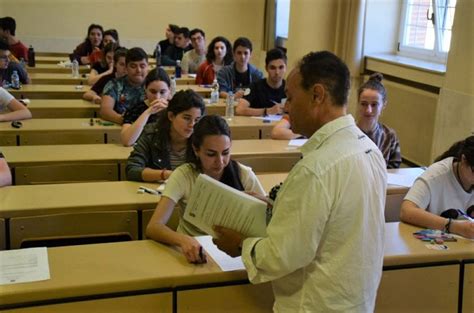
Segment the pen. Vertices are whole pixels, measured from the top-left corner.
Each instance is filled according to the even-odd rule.
[[[157,195],[161,195],[161,192],[160,191],[151,189],[143,186],[139,186],[138,190],[142,190],[147,193]]]

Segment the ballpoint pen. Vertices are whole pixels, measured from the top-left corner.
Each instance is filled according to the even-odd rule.
[[[142,190],[144,192],[155,195],[161,195],[161,192],[160,191],[151,189],[147,187],[141,186],[140,187],[139,185],[138,190]]]

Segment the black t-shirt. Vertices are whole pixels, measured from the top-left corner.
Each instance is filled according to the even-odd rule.
[[[274,101],[280,103],[283,98],[286,98],[285,89],[285,79],[281,86],[277,89],[271,88],[268,84],[265,78],[260,80],[251,84],[250,87],[250,94],[249,94],[243,98],[250,103],[250,108],[269,108],[275,105]]]
[[[105,85],[110,81],[115,78],[115,73],[112,73],[101,77],[91,88],[91,89],[99,95],[102,95]]]
[[[235,79],[234,84],[235,88],[244,88],[249,87],[250,83],[250,77],[249,70],[248,70],[245,72],[242,73],[238,72],[235,68]]]
[[[108,70],[108,67],[103,67],[101,62],[97,62],[93,64],[92,69],[96,70],[98,74],[101,74]]]

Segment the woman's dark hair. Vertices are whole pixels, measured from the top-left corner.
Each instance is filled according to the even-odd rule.
[[[103,48],[101,61],[101,65],[106,68],[108,67],[108,65],[106,61],[106,57],[107,53],[112,52],[114,52],[114,56],[115,54],[116,49],[117,51],[118,45],[115,43],[109,43]]]
[[[90,43],[89,40],[89,36],[92,30],[95,29],[99,29],[102,35],[103,38],[103,35],[104,31],[102,26],[98,24],[90,24],[88,28],[87,35],[86,39],[84,40]]]
[[[201,118],[198,123],[195,124],[193,134],[187,146],[191,145],[198,150],[202,145],[206,137],[215,135],[220,136],[222,135],[231,138],[231,131],[226,121],[221,116],[215,115],[208,115]],[[244,190],[240,177],[240,169],[238,163],[231,160],[228,165],[224,169],[223,174],[220,180],[223,183],[239,190]],[[186,161],[192,163],[199,172],[202,172],[202,164],[193,152],[193,154],[187,155],[191,157]]]
[[[449,149],[435,159],[435,163],[449,157],[453,157],[456,161],[460,161],[463,154],[467,162],[471,167],[474,166],[474,136],[470,136],[465,139],[457,142],[452,145]]]
[[[105,37],[107,35],[111,36],[116,41],[117,45],[120,45],[118,32],[117,31],[116,29],[109,29],[103,32],[103,37]]]
[[[120,57],[126,57],[128,51],[129,50],[123,47],[118,47],[114,52],[114,65],[118,63]]]
[[[145,80],[145,89],[149,84],[154,81],[162,81],[166,83],[169,88],[171,84],[170,79],[167,73],[163,68],[159,67],[157,67],[149,72],[146,77]]]
[[[218,36],[213,39],[208,46],[206,57],[207,61],[211,63],[215,60],[216,56],[215,57],[214,47],[217,42],[223,42],[226,47],[226,54],[224,57],[224,65],[228,65],[232,63],[233,59],[233,55],[231,43],[226,38],[222,36]]]
[[[361,94],[365,89],[369,89],[377,91],[382,97],[383,102],[385,102],[387,98],[387,93],[385,87],[382,82],[384,76],[380,73],[374,73],[369,77],[368,81],[361,85],[359,89],[358,90],[358,97],[359,99]]]
[[[159,113],[160,114],[155,125],[156,132],[158,133],[158,137],[159,145],[163,147],[169,147],[171,139],[170,135],[171,123],[168,117],[168,113],[171,112],[175,116],[184,111],[188,110],[192,108],[196,108],[200,109],[202,115],[204,115],[206,111],[206,107],[203,98],[193,90],[189,89],[187,90],[182,90],[176,93],[171,100],[170,100],[166,109]],[[193,155],[192,148],[188,144],[187,153],[187,159],[191,153]]]

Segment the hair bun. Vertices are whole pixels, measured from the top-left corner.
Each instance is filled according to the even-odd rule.
[[[381,83],[383,79],[383,75],[380,73],[376,72],[376,73],[371,74],[369,78],[369,80],[375,81]]]

